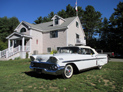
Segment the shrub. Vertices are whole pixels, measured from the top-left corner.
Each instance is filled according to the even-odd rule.
[[[52,50],[50,54],[56,54],[57,52],[57,50]]]

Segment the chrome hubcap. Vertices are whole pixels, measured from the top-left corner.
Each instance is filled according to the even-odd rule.
[[[73,71],[71,67],[72,66],[67,66],[65,69],[65,74],[67,77],[71,77]]]

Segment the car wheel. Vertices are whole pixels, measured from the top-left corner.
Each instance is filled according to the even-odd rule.
[[[68,79],[72,77],[73,73],[73,69],[72,65],[68,64],[69,65],[66,65],[64,70],[63,75],[62,73],[63,78]]]

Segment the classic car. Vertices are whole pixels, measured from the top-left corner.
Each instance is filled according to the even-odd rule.
[[[107,54],[99,54],[95,51],[96,50],[88,46],[72,46],[70,47],[61,47],[58,52],[57,54],[49,55],[34,55],[30,56],[31,60],[30,69],[36,72],[41,73],[56,75],[62,75],[64,79],[65,78],[68,79],[72,77],[72,76],[75,71],[79,71],[84,70],[89,68],[98,67],[100,70],[102,67],[102,66],[108,63],[108,59]]]

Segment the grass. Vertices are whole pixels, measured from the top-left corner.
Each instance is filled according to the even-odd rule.
[[[62,76],[57,76],[42,74],[41,75],[30,71],[29,66],[30,64],[29,59],[25,59],[23,60],[16,60],[4,61],[0,61],[0,91],[3,92],[123,92],[123,63],[121,62],[110,62],[106,65],[103,66],[102,70],[94,69],[89,70],[76,74],[73,75],[71,79],[63,79]]]

